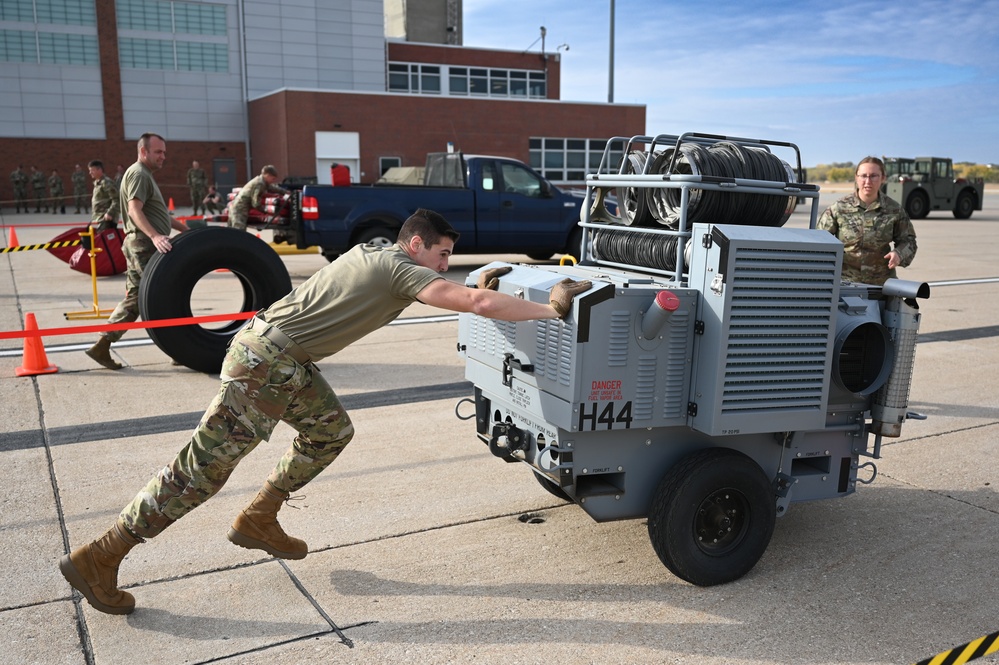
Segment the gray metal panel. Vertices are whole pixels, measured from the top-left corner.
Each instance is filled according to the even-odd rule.
[[[698,338],[694,370],[696,415],[692,415],[691,426],[712,436],[772,431],[777,416],[783,430],[818,429],[824,424],[839,292],[842,244],[830,234],[818,230],[699,224],[694,226],[691,275],[703,276],[701,317],[705,333]]]

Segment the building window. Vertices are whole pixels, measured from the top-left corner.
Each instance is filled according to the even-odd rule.
[[[538,71],[474,68],[458,66],[433,66],[414,63],[390,63],[388,69],[388,91],[422,94],[444,94],[454,96],[468,96],[538,98],[546,98],[546,81],[544,72]],[[441,86],[446,79],[446,87]]]
[[[39,58],[36,40],[36,33],[32,32],[11,30],[0,30],[0,60],[7,62],[28,62],[37,63]]]
[[[6,21],[66,25],[95,26],[96,22],[94,0],[3,0],[0,4],[0,21]]]
[[[538,137],[529,139],[529,155],[530,165],[546,179],[557,184],[583,184],[587,174],[598,172],[607,142],[605,139],[585,139],[573,138]],[[602,172],[615,172],[623,155],[623,145],[613,145]]]
[[[89,65],[99,65],[99,58],[97,38],[91,35],[69,34],[38,32],[38,37],[40,61],[46,64]]]
[[[99,65],[97,38],[92,35],[6,30],[0,30],[0,61],[51,64],[82,65]]]
[[[177,41],[176,46],[177,63],[176,69],[182,71],[195,71],[228,72],[228,49],[226,44],[191,42]]]
[[[210,72],[229,72],[229,51],[227,37],[226,9],[224,5],[207,3],[173,2],[158,0],[117,0],[116,7],[119,31],[136,31],[162,33],[159,39],[122,35],[119,40],[120,61],[123,68]],[[180,35],[204,35],[222,38],[209,41],[195,41],[176,39]]]
[[[420,94],[441,94],[441,67],[436,65],[409,64],[391,63],[389,67],[389,91],[398,92],[406,92]]]
[[[379,157],[379,175],[384,175],[390,168],[401,167],[402,165],[402,160],[398,157]]]

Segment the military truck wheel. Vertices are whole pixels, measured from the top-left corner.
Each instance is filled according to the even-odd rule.
[[[370,244],[378,247],[387,248],[395,244],[398,236],[398,230],[391,229],[386,226],[378,225],[367,229],[361,232],[357,238],[356,244]]]
[[[172,250],[166,254],[157,253],[147,264],[140,283],[139,298],[140,315],[144,321],[192,317],[192,294],[199,280],[219,269],[228,270],[237,278],[242,288],[242,305],[239,312],[255,311],[268,306],[291,291],[290,276],[280,256],[262,240],[249,233],[225,227],[206,227],[186,232],[172,239]],[[235,333],[245,324],[245,320],[148,329],[149,335],[162,351],[181,364],[197,371],[216,374],[220,371],[228,345]]]
[[[538,261],[544,261],[550,259],[555,253],[555,251],[548,249],[550,250],[535,250],[526,252],[526,254],[530,259]]]
[[[911,219],[922,219],[926,217],[929,211],[929,199],[925,192],[917,190],[912,193],[905,204],[905,210]]]
[[[967,219],[971,217],[976,206],[975,196],[971,192],[966,190],[961,192],[958,197],[953,212],[953,216],[958,219]]]
[[[548,492],[557,498],[572,503],[573,501],[571,497],[559,486],[545,476],[535,471],[533,474],[538,484]]]
[[[653,497],[648,518],[648,530],[653,547],[663,564],[678,577],[699,586],[709,586],[734,581],[749,572],[762,556],[771,538],[776,518],[775,499],[768,479],[756,462],[741,453],[724,448],[713,448],[690,454],[671,467],[660,483]]]

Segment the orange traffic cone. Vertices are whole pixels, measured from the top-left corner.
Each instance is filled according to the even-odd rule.
[[[168,210],[170,215],[174,215],[175,209],[174,201],[172,197],[170,197],[168,203]]]
[[[8,245],[10,247],[19,246],[19,242],[17,236],[15,227],[11,227],[9,235],[10,239]]]
[[[40,336],[25,336],[22,366],[15,369],[15,375],[20,376],[28,376],[58,372],[58,367],[49,364],[46,356],[44,347]],[[33,313],[26,313],[25,331],[39,330]]]

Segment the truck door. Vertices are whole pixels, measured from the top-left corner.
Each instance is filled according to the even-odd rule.
[[[550,248],[554,251],[560,249],[564,243],[562,199],[550,196],[550,187],[535,173],[522,164],[500,161],[498,165],[502,181],[502,191],[499,196],[499,214],[502,231],[501,244],[515,251],[524,251],[529,249]]]
[[[476,238],[477,247],[497,247],[501,245],[502,226],[500,216],[500,198],[502,190],[502,180],[495,160],[481,159],[476,177],[481,178],[481,182],[477,183],[470,182],[468,186],[476,192],[475,218]]]
[[[933,203],[946,209],[946,203],[950,203],[953,197],[954,186],[952,161],[946,160],[933,160],[933,188],[934,198],[939,199]]]

